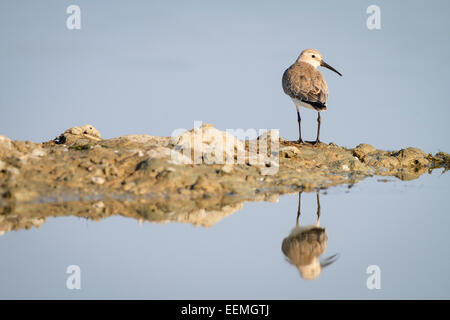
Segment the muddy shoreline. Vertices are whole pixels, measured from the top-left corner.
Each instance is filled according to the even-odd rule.
[[[195,152],[191,152],[193,165],[174,161],[174,150],[180,150],[181,143],[192,142],[197,136],[201,137],[200,144],[190,145],[193,149],[207,146],[211,152],[223,151],[220,138],[226,134],[210,125],[188,131],[176,138],[158,137],[147,135],[131,135],[110,139],[102,139],[100,133],[91,125],[69,129],[54,140],[42,143],[14,141],[0,135],[0,231],[7,231],[38,226],[49,216],[79,216],[96,220],[113,215],[121,215],[145,221],[165,222],[170,221],[186,222],[209,227],[222,217],[239,210],[244,201],[276,201],[278,195],[297,192],[302,190],[307,192],[344,184],[352,185],[370,176],[392,176],[404,180],[411,180],[438,168],[448,169],[450,160],[448,153],[428,154],[417,148],[407,148],[395,151],[378,150],[368,144],[362,144],[350,149],[326,143],[300,145],[294,142],[278,139],[276,163],[252,163],[248,155],[241,164],[215,164],[195,163]],[[235,139],[234,149],[229,149],[234,157],[240,149],[249,152],[254,145],[251,141],[242,141]],[[269,169],[277,169],[269,174],[263,172]],[[273,137],[269,135],[268,141],[272,141]]]

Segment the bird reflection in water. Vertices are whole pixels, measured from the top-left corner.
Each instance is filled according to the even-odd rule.
[[[301,196],[302,192],[299,192],[296,226],[291,232],[289,236],[284,239],[282,243],[282,251],[287,258],[288,262],[296,266],[299,271],[302,278],[306,280],[312,280],[318,277],[324,267],[328,266],[337,260],[339,254],[335,254],[320,261],[319,258],[324,252],[326,248],[328,240],[328,236],[324,227],[320,227],[320,218],[321,210],[320,206],[319,191],[316,195],[317,201],[317,219],[315,225],[300,226],[299,221],[300,216]]]

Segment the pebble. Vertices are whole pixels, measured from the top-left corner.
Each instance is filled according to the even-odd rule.
[[[92,179],[91,179],[93,183],[98,184],[104,184],[105,180],[104,178],[100,177],[92,177]]]
[[[31,154],[31,156],[36,157],[42,157],[46,155],[46,152],[44,150],[40,149],[34,149]]]
[[[225,165],[221,168],[222,173],[223,172],[226,173],[231,173],[233,170],[233,165],[231,164],[227,164]]]
[[[103,201],[99,201],[93,204],[93,208],[104,208],[105,206]]]

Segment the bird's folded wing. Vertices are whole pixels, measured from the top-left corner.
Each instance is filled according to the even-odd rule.
[[[283,88],[286,94],[293,98],[303,101],[319,108],[322,106],[325,107],[328,96],[328,89],[325,81],[320,72],[309,66],[304,67],[302,66],[287,69],[283,77]]]

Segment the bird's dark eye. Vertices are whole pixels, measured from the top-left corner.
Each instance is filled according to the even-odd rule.
[[[312,55],[312,58],[315,58],[315,55]]]

